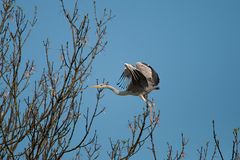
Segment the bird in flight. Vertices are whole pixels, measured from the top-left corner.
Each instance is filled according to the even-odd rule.
[[[115,93],[116,94],[121,96],[125,96],[129,95],[138,96],[146,103],[148,103],[148,95],[151,91],[160,89],[158,85],[160,81],[160,79],[156,71],[149,65],[145,63],[141,62],[138,62],[134,65],[133,65],[125,63],[124,65],[125,67],[123,72],[117,84],[120,88],[125,89],[120,91],[112,86],[105,83],[93,86],[91,87],[96,88],[105,88],[109,89]]]

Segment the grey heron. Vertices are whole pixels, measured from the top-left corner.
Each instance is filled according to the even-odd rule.
[[[104,83],[104,84],[95,85],[90,87],[97,88],[106,88],[111,90],[116,94],[121,96],[125,96],[129,95],[138,96],[146,103],[150,100],[148,100],[148,95],[151,91],[160,89],[158,85],[160,81],[160,79],[156,71],[149,65],[145,63],[141,62],[138,62],[134,65],[124,63],[125,68],[117,84],[118,86],[122,88],[127,88],[124,90],[119,90],[110,85]]]

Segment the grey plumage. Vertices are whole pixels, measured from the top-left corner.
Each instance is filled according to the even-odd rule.
[[[117,84],[122,88],[126,88],[126,91],[130,92],[133,95],[141,95],[145,97],[143,98],[147,98],[147,94],[151,92],[152,90],[159,89],[158,85],[160,81],[160,79],[156,71],[149,65],[145,63],[141,62],[138,62],[134,65],[133,65],[125,63],[125,68]]]

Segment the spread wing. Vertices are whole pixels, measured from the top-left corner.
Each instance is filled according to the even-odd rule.
[[[141,62],[137,62],[136,64],[136,68],[145,76],[150,83],[152,83],[153,86],[157,86],[159,84],[160,80],[160,79],[156,71],[149,65],[145,63]]]
[[[120,87],[124,89],[128,88],[128,90],[130,85],[131,87],[132,88],[137,87],[144,88],[148,86],[147,80],[145,76],[137,69],[134,67],[125,67],[125,68],[123,72],[118,81],[117,85]]]
[[[130,71],[125,68],[119,79],[117,83],[118,86],[123,89],[127,88],[128,84],[129,85],[131,77]]]

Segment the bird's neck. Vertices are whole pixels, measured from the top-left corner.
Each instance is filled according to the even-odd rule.
[[[111,90],[116,94],[122,96],[128,95],[131,94],[127,91],[121,91],[109,85],[108,85],[105,87]]]

